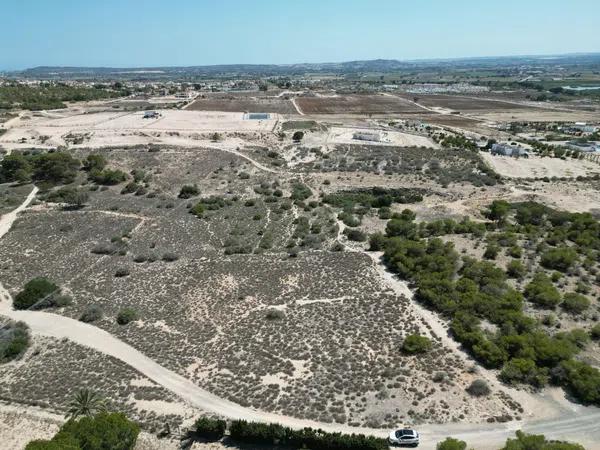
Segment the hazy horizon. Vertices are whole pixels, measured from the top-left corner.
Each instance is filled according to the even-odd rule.
[[[0,30],[0,39],[11,44],[4,49],[0,64],[2,70],[20,70],[37,66],[112,67],[116,68],[226,65],[231,64],[292,64],[338,62],[379,59],[416,60],[593,53],[600,51],[600,41],[595,30],[595,18],[600,16],[600,3],[587,0],[575,0],[565,9],[564,2],[535,0],[526,3],[510,0],[481,5],[473,0],[467,0],[456,6],[440,0],[426,0],[417,7],[406,7],[397,1],[383,0],[374,7],[357,0],[306,1],[275,6],[269,1],[244,2],[235,0],[222,4],[184,0],[170,3],[154,0],[121,3],[114,0],[102,2],[80,2],[31,0],[27,2],[8,0],[3,6],[4,25]]]

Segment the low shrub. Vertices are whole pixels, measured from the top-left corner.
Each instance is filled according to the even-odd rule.
[[[563,296],[563,301],[560,306],[565,310],[575,315],[581,314],[589,308],[591,304],[590,300],[585,296],[581,294],[575,293],[568,293]]]
[[[265,314],[266,319],[273,321],[274,320],[280,320],[284,318],[285,317],[285,313],[283,311],[275,309],[271,309],[267,311],[266,316]]]
[[[549,278],[544,273],[540,272],[535,274],[532,280],[525,288],[524,294],[527,299],[538,306],[551,309],[557,306],[561,301],[560,293],[558,291],[554,286]]]
[[[403,342],[401,349],[404,353],[412,355],[417,354],[425,353],[429,351],[432,347],[432,343],[430,339],[425,336],[422,336],[417,334],[413,334],[406,337]]]
[[[466,442],[456,439],[448,437],[443,441],[437,444],[436,449],[439,450],[465,450],[467,446]]]
[[[590,332],[590,335],[592,339],[596,340],[600,340],[600,323],[598,323],[593,326]]]
[[[515,259],[509,262],[507,266],[506,272],[509,277],[517,279],[523,279],[527,272],[526,268],[521,261]]]
[[[184,185],[180,190],[178,197],[182,199],[187,199],[191,198],[200,194],[199,187],[195,184],[193,185]]]
[[[224,436],[226,429],[227,425],[226,420],[203,417],[196,420],[194,424],[194,430],[196,434],[205,439],[215,441],[220,439]]]
[[[489,394],[492,392],[486,381],[481,379],[475,379],[465,390],[470,394],[477,397],[490,395]]]
[[[29,327],[23,322],[10,322],[0,327],[0,364],[21,357],[28,347],[30,343]]]
[[[366,242],[367,240],[367,234],[360,230],[356,229],[345,229],[343,233],[347,236],[349,240],[357,242]]]
[[[116,320],[119,325],[125,325],[129,323],[138,319],[138,315],[136,310],[132,308],[128,307],[121,309],[118,314]]]
[[[118,268],[115,273],[115,277],[122,278],[120,277],[125,277],[130,275],[130,269],[125,267],[121,267],[123,268]]]
[[[173,262],[178,260],[179,258],[180,257],[176,254],[171,252],[166,252],[168,253],[163,254],[162,259],[163,261],[168,262]]]
[[[585,450],[583,446],[562,441],[549,441],[542,435],[538,435],[526,434],[520,430],[516,432],[516,439],[507,439],[505,446],[500,450]]]
[[[98,320],[102,318],[103,313],[101,308],[97,305],[90,305],[85,308],[80,317],[79,320],[86,323],[90,323]]]

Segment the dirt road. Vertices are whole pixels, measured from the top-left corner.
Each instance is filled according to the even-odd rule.
[[[0,315],[6,316],[14,320],[20,320],[28,324],[33,334],[53,337],[59,339],[65,338],[119,359],[150,379],[172,392],[191,405],[226,417],[258,421],[276,422],[295,428],[310,426],[332,431],[365,433],[383,437],[387,435],[388,430],[360,428],[351,427],[346,425],[321,423],[246,408],[212,394],[178,374],[160,365],[129,345],[121,341],[107,332],[94,326],[66,317],[55,314],[37,311],[12,311],[10,293],[0,284]],[[589,449],[600,449],[600,429],[597,425],[600,420],[600,409],[574,406],[565,406],[556,418],[537,421],[532,419],[504,424],[461,424],[425,425],[418,427],[422,437],[421,449],[433,449],[438,441],[442,440],[447,436],[452,436],[466,440],[471,447],[478,449],[497,449],[518,429],[544,434],[550,438],[574,440],[583,443]],[[25,201],[16,209],[0,218],[0,238],[9,231],[19,212],[23,211],[31,202],[38,190],[34,188]]]

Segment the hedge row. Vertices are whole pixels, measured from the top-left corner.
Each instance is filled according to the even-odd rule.
[[[298,448],[308,448],[315,450],[387,450],[388,444],[385,439],[356,434],[347,435],[340,433],[329,433],[319,429],[305,428],[301,430],[296,430],[277,424],[270,424],[254,422],[248,422],[244,420],[236,420],[231,422],[229,429],[230,438],[240,442],[255,444],[271,445],[275,444]],[[224,436],[226,428],[226,421],[219,419],[200,418],[196,421],[195,426],[196,433],[208,439],[217,440]]]

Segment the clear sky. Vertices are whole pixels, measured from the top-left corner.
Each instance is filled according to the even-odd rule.
[[[2,0],[0,7],[0,69],[18,69],[42,65],[100,66],[122,67],[259,63],[331,62],[377,58],[398,59],[447,58],[474,56],[553,54],[575,52],[600,52],[600,0],[262,0]]]

